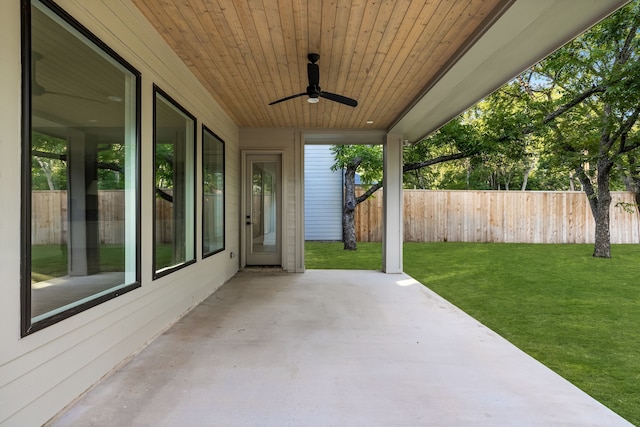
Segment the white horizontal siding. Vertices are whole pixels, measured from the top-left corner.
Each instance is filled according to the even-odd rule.
[[[140,71],[142,76],[140,196],[141,204],[141,287],[25,337],[20,337],[20,273],[21,193],[19,184],[21,172],[20,123],[21,104],[20,99],[20,2],[1,1],[0,23],[0,98],[4,101],[0,107],[0,145],[4,152],[0,159],[0,190],[4,203],[0,233],[4,241],[0,248],[0,367],[0,426],[34,426],[41,425],[126,359],[138,351],[196,304],[205,298],[238,271],[238,259],[229,255],[239,251],[238,231],[239,227],[239,130],[233,121],[206,91],[186,66],[129,0],[109,0],[80,2],[73,0],[56,0],[58,4]],[[157,84],[197,118],[200,137],[200,124],[205,124],[225,141],[226,171],[226,251],[203,260],[199,254],[196,263],[156,280],[152,280],[153,229],[148,222],[152,219],[153,183],[153,156],[152,149],[153,99],[152,82]],[[201,224],[201,214],[198,209],[196,224]],[[202,152],[198,147],[198,162]],[[201,207],[201,196],[196,204]]]
[[[342,239],[341,213],[342,209],[342,174],[339,170],[335,172],[330,169],[334,159],[329,145],[305,145],[304,175],[305,183],[305,240],[331,240],[338,241]]]

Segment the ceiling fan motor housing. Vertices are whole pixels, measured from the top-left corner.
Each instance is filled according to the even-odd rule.
[[[320,55],[316,53],[309,53],[307,57],[309,61],[307,65],[308,85],[305,92],[289,96],[269,103],[270,106],[285,101],[307,95],[308,97],[307,101],[312,104],[318,103],[320,97],[336,102],[353,107],[357,107],[357,101],[353,99],[337,94],[329,92],[323,92],[319,84],[319,66],[315,63],[319,60]]]
[[[315,85],[309,85],[311,86],[307,86],[307,95],[310,97],[317,98],[319,97],[321,92],[321,88],[319,86]]]

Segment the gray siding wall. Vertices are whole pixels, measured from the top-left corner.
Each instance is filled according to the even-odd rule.
[[[342,237],[341,215],[342,211],[342,174],[339,170],[335,172],[330,169],[334,161],[329,145],[305,145],[304,177],[305,183],[305,240],[341,241]]]

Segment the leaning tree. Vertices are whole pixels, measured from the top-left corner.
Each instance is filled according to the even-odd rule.
[[[640,201],[637,157],[640,150],[640,132],[638,128],[638,119],[640,112],[640,1],[635,1],[599,24],[524,73],[519,78],[522,105],[537,114],[539,121],[523,128],[525,133],[546,133],[545,147],[573,169],[587,196],[595,222],[595,238],[594,257],[610,258],[610,235],[611,179],[618,172],[623,173],[628,189],[636,191],[636,200]]]

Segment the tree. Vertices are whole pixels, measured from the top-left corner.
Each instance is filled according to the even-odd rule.
[[[483,166],[490,166],[493,187],[500,176],[505,187],[512,182],[515,163],[510,165],[501,156],[507,153],[506,159],[514,159],[519,155],[540,163],[550,170],[570,171],[571,187],[575,176],[587,196],[595,222],[594,256],[609,258],[610,254],[609,220],[611,200],[610,190],[624,183],[629,190],[636,192],[636,200],[640,202],[637,158],[640,148],[640,136],[637,123],[640,112],[640,2],[636,1],[621,10],[519,76],[514,80],[489,96],[475,107],[475,120],[479,121],[483,134],[500,143],[507,142],[484,159]],[[523,170],[529,180],[532,162]],[[527,145],[535,149],[528,154]],[[509,143],[514,143],[511,155]],[[533,147],[527,143],[527,139],[534,143]]]
[[[382,188],[382,147],[366,145],[335,145],[331,147],[335,158],[332,170],[342,170],[344,174],[344,197],[342,221],[344,250],[356,250],[357,246],[354,219],[355,208],[374,194],[378,189]],[[447,124],[428,138],[415,145],[405,148],[403,156],[404,163],[403,170],[404,174],[417,171],[428,166],[450,161],[467,158],[483,151],[483,140],[477,136],[477,132],[472,124],[464,123],[463,117],[458,117]],[[360,196],[355,196],[355,179],[356,173],[360,175],[362,182],[370,187]]]
[[[557,185],[562,181],[573,190],[576,178],[587,196],[596,225],[593,256],[610,258],[609,216],[612,186],[623,184],[635,193],[640,206],[640,169],[637,158],[640,154],[640,132],[637,123],[640,112],[640,1],[635,1],[537,64],[423,141],[405,151],[403,169],[414,186],[424,187],[428,174],[416,172],[427,166],[464,158],[464,183],[468,189],[475,174],[485,175],[485,185],[491,188],[511,188],[516,184],[525,189],[531,180],[538,185]],[[353,209],[383,185],[380,181],[372,184],[362,196],[348,200],[345,210]],[[333,166],[339,169],[350,164],[345,156]],[[345,248],[355,248],[355,241],[346,243],[352,236],[345,232]],[[538,169],[553,173],[552,179],[535,174]],[[461,179],[454,179],[447,175],[450,185],[461,185]],[[476,184],[483,180],[476,176]],[[350,232],[349,224],[343,226]]]
[[[355,194],[355,175],[359,174],[363,183],[370,184],[375,181],[380,182],[382,171],[382,148],[378,145],[334,145],[331,149],[334,155],[335,161],[332,170],[342,170],[344,174],[344,188],[345,192],[344,197],[342,218],[343,241],[345,250],[354,250],[357,248],[354,216],[356,206],[361,203],[373,194],[373,190],[358,197]]]
[[[595,222],[595,239],[594,256],[607,258],[611,257],[609,226],[611,198],[610,191],[615,169],[620,168],[635,164],[635,157],[640,147],[640,136],[637,123],[640,112],[640,42],[640,3],[636,1],[627,6],[550,56],[522,75],[519,80],[532,83],[531,96],[523,98],[528,108],[539,111],[543,117],[540,123],[546,129],[534,124],[524,128],[527,133],[547,132],[548,149],[552,150],[572,167],[587,196]],[[626,173],[632,183],[637,169]]]
[[[67,182],[66,169],[66,141],[35,132],[32,135],[32,190],[62,190],[66,189]]]

